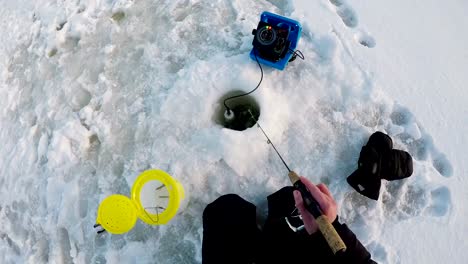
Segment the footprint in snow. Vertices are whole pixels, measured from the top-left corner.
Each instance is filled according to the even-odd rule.
[[[437,171],[439,175],[450,178],[453,174],[453,168],[446,155],[439,151],[435,145],[431,136],[425,132],[409,109],[396,104],[390,114],[390,120],[387,130],[394,139],[394,148],[407,150],[413,156],[414,175],[408,180],[410,181],[416,177],[420,177],[425,173],[424,168]],[[401,220],[414,216],[427,214],[431,216],[440,217],[447,215],[452,204],[451,199],[450,190],[445,186],[440,185],[432,188],[424,188],[419,185],[413,185],[405,180],[400,182],[390,182],[386,184],[386,191],[384,195],[384,206],[389,214],[395,216]]]
[[[451,195],[450,191],[447,187],[443,186],[441,186],[431,191],[430,195],[431,197],[431,205],[427,208],[428,214],[436,217],[440,217],[445,216],[448,212],[450,208],[451,202]]]
[[[343,0],[329,0],[331,4],[335,6],[335,10],[337,14],[348,28],[355,28],[359,25],[358,17],[354,9]],[[376,42],[375,38],[368,33],[363,31],[358,31],[354,36],[355,41],[361,45],[368,48],[373,48],[376,46]]]
[[[435,147],[432,137],[423,130],[417,122],[413,114],[406,108],[396,104],[390,116],[391,122],[392,124],[389,130],[394,132],[392,134],[398,138],[404,143],[406,143],[409,152],[416,161],[429,161],[437,172],[444,177],[451,177],[453,174],[453,168],[447,157]]]
[[[375,261],[382,262],[389,262],[388,255],[386,248],[381,244],[375,241],[372,241],[367,247],[372,253],[372,257]]]
[[[368,33],[363,32],[359,32],[354,35],[355,40],[360,44],[365,47],[369,48],[373,48],[376,46],[376,42],[374,38]]]
[[[353,8],[347,4],[342,0],[329,0],[331,4],[333,4],[336,8],[336,12],[343,22],[347,27],[353,28],[357,27],[358,23],[358,18]]]

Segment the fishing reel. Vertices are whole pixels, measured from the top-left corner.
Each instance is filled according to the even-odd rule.
[[[284,23],[272,24],[264,21],[260,21],[256,29],[251,32],[254,36],[253,45],[257,50],[260,57],[264,59],[269,61],[276,62],[285,57],[289,50],[291,43],[288,39],[290,32],[290,27]]]
[[[305,230],[305,226],[302,217],[297,208],[295,208],[293,212],[292,212],[290,216],[284,217],[284,219],[288,227],[294,232],[300,232],[304,230]]]

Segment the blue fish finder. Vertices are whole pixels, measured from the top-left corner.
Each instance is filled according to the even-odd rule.
[[[260,17],[260,21],[256,29],[253,30],[254,39],[252,43],[253,47],[250,53],[251,59],[258,60],[258,62],[277,69],[283,70],[289,62],[294,60],[297,55],[295,51],[302,32],[302,27],[299,22],[291,19],[268,12],[263,12]]]

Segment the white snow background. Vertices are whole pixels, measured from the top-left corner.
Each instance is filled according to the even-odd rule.
[[[215,112],[220,109],[219,98],[233,90],[251,91],[261,77],[258,67],[248,56],[252,40],[251,30],[256,27],[261,11],[269,11],[296,19],[303,24],[303,34],[298,46],[307,59],[292,62],[283,72],[266,67],[263,84],[253,95],[261,107],[260,122],[292,168],[312,181],[326,183],[340,205],[339,214],[379,263],[466,263],[468,258],[467,161],[468,107],[467,71],[468,61],[468,2],[459,0],[396,1],[342,0],[201,1],[101,0],[53,1],[0,0],[0,21],[0,263],[201,263],[202,213],[205,206],[222,194],[236,193],[257,205],[259,215],[266,216],[266,195],[288,184],[284,167],[256,127],[241,132],[225,129],[214,122]],[[126,235],[96,235],[93,228],[99,203],[108,195],[118,193],[128,195],[134,179],[149,167],[165,170],[182,183],[187,193],[186,204],[169,225],[153,227],[140,222]],[[378,130],[391,134],[396,148],[409,151],[414,159],[414,175],[408,179],[383,184],[379,201],[372,201],[356,193],[346,182],[346,177],[355,169],[360,149],[370,134]]]

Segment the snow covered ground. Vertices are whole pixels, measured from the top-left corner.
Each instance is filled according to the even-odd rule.
[[[205,205],[224,193],[237,193],[256,204],[261,215],[266,215],[266,196],[289,183],[284,168],[256,127],[241,132],[224,129],[214,121],[220,97],[233,90],[252,90],[261,75],[256,64],[248,58],[252,39],[251,30],[257,25],[259,14],[265,10],[298,19],[305,27],[299,46],[307,59],[291,63],[283,72],[266,68],[263,85],[253,95],[261,107],[260,122],[292,168],[313,181],[327,183],[340,205],[340,215],[380,263],[465,263],[468,258],[468,210],[464,203],[468,197],[467,167],[468,97],[466,69],[468,65],[467,2],[459,0],[438,1],[294,0],[249,1],[245,0],[182,1],[120,0],[44,1],[0,0],[0,143],[0,225],[0,263],[201,263],[201,215]],[[187,204],[176,218],[166,226],[152,227],[140,222],[126,235],[96,235],[93,229],[98,205],[108,195],[118,193],[127,195],[137,175],[148,168],[163,169],[179,180],[187,192]],[[414,175],[405,181],[384,183],[378,203],[362,197],[346,184],[346,178],[355,168],[360,149],[370,134],[378,129],[392,135],[396,147],[410,152],[414,159]]]

